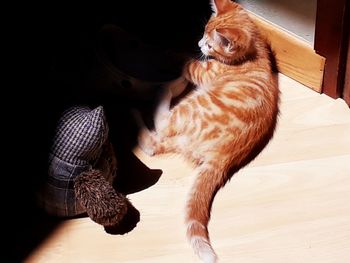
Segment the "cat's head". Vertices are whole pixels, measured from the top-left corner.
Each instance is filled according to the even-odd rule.
[[[211,2],[213,13],[207,24],[202,38],[198,44],[202,52],[205,56],[209,56],[228,64],[241,60],[255,52],[253,35],[255,34],[255,29],[253,24],[246,13],[239,4],[235,3],[230,0],[211,0]]]

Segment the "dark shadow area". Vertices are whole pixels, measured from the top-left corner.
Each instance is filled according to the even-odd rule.
[[[86,104],[92,107],[99,105],[104,106],[110,128],[110,138],[116,150],[118,162],[118,175],[115,185],[118,191],[128,194],[146,189],[155,184],[161,176],[161,171],[151,169],[142,163],[132,152],[136,142],[137,128],[132,118],[131,109],[137,108],[147,115],[153,111],[155,98],[161,88],[161,84],[177,77],[181,71],[181,66],[186,56],[197,52],[197,43],[210,13],[208,1],[180,1],[116,1],[109,3],[102,1],[86,2],[80,6],[62,1],[52,1],[28,6],[19,4],[11,18],[12,26],[10,30],[11,50],[7,51],[11,62],[6,66],[11,71],[9,75],[8,94],[2,94],[2,100],[12,103],[10,107],[3,106],[6,131],[10,133],[10,137],[3,137],[2,142],[10,144],[9,150],[2,150],[9,160],[4,163],[11,171],[6,173],[3,186],[9,190],[10,194],[3,192],[6,233],[4,237],[5,243],[4,262],[23,262],[29,254],[37,248],[64,219],[49,217],[36,207],[35,194],[47,175],[47,159],[57,120],[63,111],[73,105]],[[119,229],[105,229],[108,234],[122,234],[132,230],[142,217],[137,210],[131,209]],[[135,37],[122,44],[123,53],[115,47],[123,38],[115,36],[108,25],[116,25]],[[127,75],[134,78],[122,78],[120,74],[121,67]]]
[[[124,153],[124,155],[119,157],[119,164],[117,177],[114,183],[114,188],[118,191],[126,195],[140,191],[145,189],[155,184],[159,179],[162,173],[162,171],[158,169],[150,169],[144,164],[132,153]]]
[[[43,241],[48,237],[51,232],[61,224],[62,219],[51,217],[46,214],[33,205],[28,204],[24,203],[25,207],[21,207],[22,216],[20,221],[19,218],[13,218],[7,227],[10,227],[5,231],[10,235],[10,239],[7,239],[9,250],[4,250],[5,259],[6,260],[2,262],[23,262],[28,255]]]

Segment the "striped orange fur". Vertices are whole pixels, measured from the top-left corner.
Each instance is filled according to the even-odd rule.
[[[172,152],[181,154],[198,166],[198,173],[189,196],[186,213],[187,235],[194,250],[205,263],[212,263],[217,262],[217,257],[211,245],[208,232],[208,225],[212,203],[217,192],[238,170],[247,164],[259,154],[272,137],[277,122],[279,94],[277,82],[277,74],[273,70],[270,51],[268,44],[248,15],[239,5],[229,0],[212,0],[213,14],[206,26],[203,37],[199,42],[202,53],[206,56],[206,60],[190,60],[183,69],[183,77],[170,85],[163,99],[160,103],[155,116],[155,131],[150,131],[144,128],[139,137],[139,145],[147,153],[151,155]],[[170,109],[170,101],[173,96],[172,89],[176,89],[176,96],[179,92],[179,85],[186,86],[186,81],[191,82],[197,88]]]

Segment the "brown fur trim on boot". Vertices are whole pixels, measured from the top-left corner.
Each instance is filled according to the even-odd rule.
[[[118,224],[126,214],[129,201],[124,195],[117,193],[110,183],[106,181],[102,174],[99,170],[93,170],[84,172],[75,178],[74,184],[74,188],[76,196],[81,205],[86,208],[86,211],[89,217],[95,222],[104,226],[109,226]]]

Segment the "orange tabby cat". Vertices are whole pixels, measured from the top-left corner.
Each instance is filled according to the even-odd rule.
[[[269,47],[248,15],[239,5],[229,0],[212,0],[213,14],[206,26],[203,38],[198,42],[203,54],[208,58],[204,61],[192,60],[185,66],[183,79],[194,84],[196,89],[171,109],[170,104],[171,98],[179,94],[186,83],[180,80],[172,84],[159,106],[155,116],[155,131],[150,131],[144,128],[139,137],[139,145],[147,153],[151,155],[169,152],[179,153],[196,164],[199,171],[188,200],[186,213],[187,233],[190,242],[194,250],[204,262],[209,263],[217,262],[217,257],[210,243],[208,231],[208,225],[212,203],[217,191],[241,168],[252,160],[265,146],[272,137],[276,124],[278,112],[279,93],[276,74],[273,70]]]

